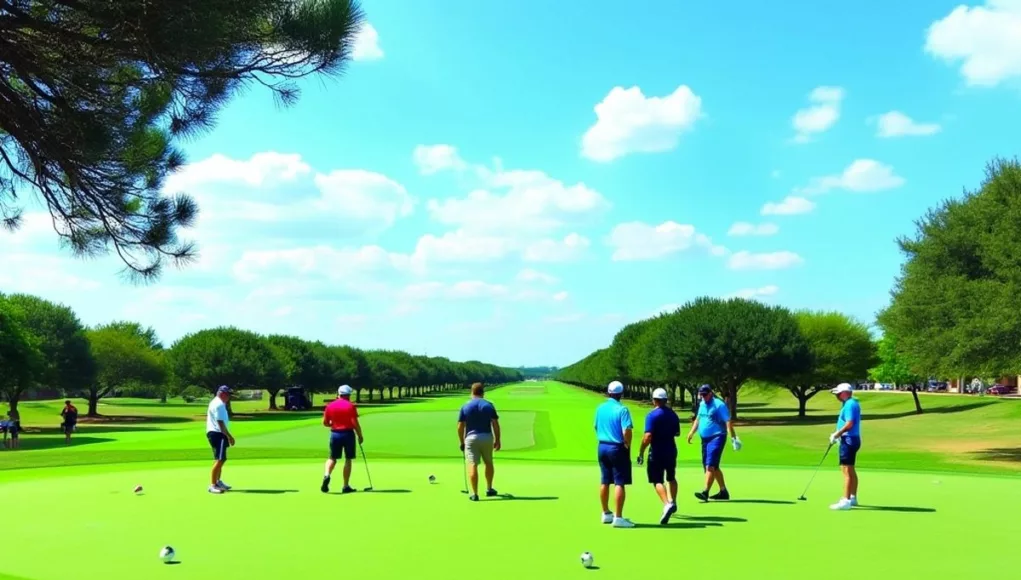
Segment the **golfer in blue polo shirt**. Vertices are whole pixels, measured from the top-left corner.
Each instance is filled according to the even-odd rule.
[[[705,485],[703,490],[695,493],[695,497],[704,502],[710,500],[729,500],[730,498],[720,465],[728,430],[735,450],[739,451],[742,445],[735,432],[727,404],[722,400],[715,397],[710,386],[705,384],[700,387],[698,392],[701,399],[696,417],[687,438],[689,445],[697,430],[702,442],[702,460],[705,471]],[[709,493],[714,481],[718,484],[719,492],[711,497]]]
[[[830,446],[839,441],[839,461],[844,479],[844,493],[842,497],[837,503],[830,506],[833,510],[848,510],[857,505],[857,498],[858,478],[855,467],[857,454],[861,446],[861,408],[858,400],[853,397],[853,389],[849,383],[841,383],[831,391],[842,404],[837,423],[837,429],[830,437]]]
[[[677,511],[675,502],[678,488],[675,476],[677,459],[677,449],[675,440],[680,434],[680,419],[668,404],[668,395],[665,389],[657,387],[652,396],[655,409],[646,416],[645,431],[637,459],[637,464],[642,465],[646,448],[651,448],[647,463],[648,483],[653,484],[658,495],[664,505],[660,521],[661,526],[667,524],[672,514]],[[669,484],[669,492],[664,486],[664,481]]]
[[[630,451],[632,439],[633,422],[629,410],[620,402],[625,387],[618,381],[612,381],[607,388],[608,400],[597,408],[594,426],[598,441],[598,459],[601,471],[600,497],[602,508],[602,522],[618,528],[633,528],[634,524],[622,515],[626,495],[625,486],[632,483]],[[609,510],[609,488],[611,484],[615,485],[615,513]]]

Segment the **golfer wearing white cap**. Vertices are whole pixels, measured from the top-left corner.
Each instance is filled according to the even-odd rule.
[[[598,441],[598,458],[601,471],[600,497],[602,508],[602,522],[620,528],[633,528],[634,524],[622,515],[626,495],[625,486],[632,483],[630,451],[632,439],[633,422],[629,410],[620,402],[625,387],[618,381],[612,381],[607,388],[608,400],[597,408],[594,426]],[[609,488],[611,484],[615,485],[615,512],[609,510]]]
[[[645,450],[651,446],[647,464],[648,482],[653,485],[664,506],[660,521],[661,526],[667,524],[671,516],[677,510],[675,501],[678,487],[675,476],[677,457],[676,437],[680,436],[680,419],[668,404],[668,395],[666,389],[656,388],[652,396],[655,409],[646,416],[645,431],[637,459],[639,466],[643,463]],[[664,481],[669,484],[669,493],[664,486]]]
[[[328,493],[331,476],[336,464],[337,459],[343,456],[345,460],[343,471],[343,484],[342,493],[350,493],[356,491],[349,484],[353,461],[356,451],[355,435],[359,445],[364,441],[356,407],[349,399],[353,391],[349,385],[342,385],[338,390],[338,398],[326,406],[323,417],[323,425],[330,429],[330,454],[325,466],[325,473],[321,487],[322,493]]]
[[[830,506],[833,510],[848,510],[857,505],[857,498],[858,478],[855,466],[857,453],[861,446],[860,426],[861,422],[861,408],[857,399],[853,398],[853,388],[847,383],[841,383],[831,391],[842,404],[837,423],[837,429],[830,437],[829,441],[831,446],[839,441],[839,462],[844,478],[844,492],[842,498],[836,503]]]

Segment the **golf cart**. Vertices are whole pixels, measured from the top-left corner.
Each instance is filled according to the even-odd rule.
[[[284,391],[284,410],[293,411],[306,411],[312,409],[312,403],[311,398],[304,388],[299,386],[293,386]]]

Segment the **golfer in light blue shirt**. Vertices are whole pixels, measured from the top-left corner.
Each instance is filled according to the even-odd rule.
[[[839,461],[844,478],[844,493],[842,497],[837,503],[830,506],[834,510],[848,510],[857,505],[857,498],[858,478],[855,467],[857,454],[861,446],[861,408],[858,400],[853,397],[853,389],[849,383],[841,383],[831,391],[842,404],[837,423],[837,429],[830,437],[830,446],[839,441]]]
[[[715,397],[710,386],[706,383],[700,387],[698,392],[701,398],[696,418],[688,435],[687,440],[690,445],[696,430],[700,436],[702,445],[702,459],[705,472],[705,484],[703,490],[695,493],[695,497],[704,502],[711,500],[725,501],[730,499],[720,464],[728,430],[732,440],[735,451],[740,450],[742,445],[736,434],[726,402]],[[718,484],[719,492],[711,496],[709,494],[714,481]]]
[[[607,388],[608,399],[597,408],[594,426],[598,442],[598,459],[601,471],[600,497],[602,508],[602,522],[618,528],[633,528],[634,524],[622,515],[626,495],[625,486],[632,484],[630,449],[632,440],[633,424],[630,411],[620,402],[625,388],[619,381],[612,381]],[[615,513],[609,510],[609,488],[611,484],[615,485]]]

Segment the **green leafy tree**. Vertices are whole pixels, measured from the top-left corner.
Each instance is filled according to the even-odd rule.
[[[132,334],[143,340],[150,349],[159,351],[165,349],[154,328],[144,326],[136,322],[128,321],[116,321],[104,325],[103,328],[110,329],[115,329],[121,332]]]
[[[299,386],[311,392],[325,392],[329,390],[333,373],[328,367],[329,361],[325,345],[306,341],[298,337],[281,335],[271,335],[267,339],[271,345],[277,348],[282,359],[283,375],[283,382],[287,385]],[[271,389],[270,396],[270,409],[277,409],[276,396],[279,389],[266,388]]]
[[[58,389],[67,394],[84,393],[95,382],[96,368],[84,327],[74,312],[68,307],[56,304],[35,296],[23,294],[13,294],[6,299],[22,314],[22,329],[31,335],[42,357],[42,365],[34,375],[33,388],[49,387]]]
[[[818,393],[831,389],[841,382],[855,382],[867,376],[869,368],[877,363],[876,348],[868,329],[865,325],[839,312],[798,312],[795,316],[802,335],[808,343],[811,355],[811,365],[805,372],[797,373],[780,382],[799,401],[798,416],[805,417],[807,402]]]
[[[924,381],[924,377],[914,371],[912,366],[904,356],[898,352],[898,345],[896,337],[891,334],[886,334],[878,343],[878,364],[868,371],[869,379],[882,383],[893,383],[897,385],[909,385],[912,393],[917,414],[922,414],[923,410],[917,391],[917,385]]]
[[[296,80],[307,75],[338,75],[352,55],[353,44],[364,17],[355,0],[175,0],[171,2],[140,2],[136,0],[20,0],[0,3],[0,103],[0,223],[12,229],[20,223],[19,194],[30,186],[46,201],[57,234],[80,256],[113,252],[124,262],[126,271],[146,280],[158,275],[165,261],[178,262],[194,257],[194,245],[178,239],[177,228],[191,226],[198,210],[193,200],[180,192],[162,193],[165,177],[183,164],[183,156],[173,143],[213,126],[216,112],[247,85],[267,86],[283,105],[297,101]]]
[[[39,374],[44,368],[44,364],[36,337],[25,329],[23,313],[2,295],[0,295],[0,394],[7,400],[11,410],[16,411],[22,393],[31,385],[37,383]]]
[[[162,353],[152,347],[152,343],[142,334],[137,333],[134,329],[121,323],[116,323],[109,325],[101,326],[87,332],[92,354],[96,361],[97,371],[95,381],[86,389],[86,397],[88,401],[88,416],[93,417],[98,416],[98,402],[102,398],[118,392],[130,385],[156,385],[165,384],[167,377],[167,371]]]

